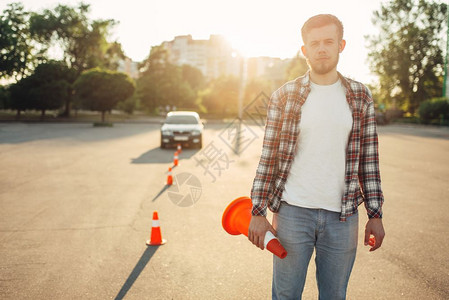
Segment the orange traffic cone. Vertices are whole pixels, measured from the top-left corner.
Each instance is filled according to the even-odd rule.
[[[154,211],[153,214],[152,226],[151,235],[151,239],[146,242],[147,245],[152,246],[162,245],[166,243],[166,240],[162,238],[159,220],[157,211]]]
[[[178,166],[178,152],[177,150],[174,154],[174,161],[173,159],[174,166]]]
[[[178,144],[177,147],[177,151],[179,154],[183,151],[182,150],[181,144]]]
[[[168,169],[168,173],[166,185],[171,185],[173,184],[172,169],[170,166]]]
[[[226,232],[232,235],[236,235],[243,234],[248,236],[249,225],[251,218],[252,202],[249,197],[240,197],[231,202],[228,206],[224,212],[222,219],[222,225]],[[287,252],[276,237],[268,230],[265,235],[264,242],[265,248],[274,254],[282,259],[287,256]]]

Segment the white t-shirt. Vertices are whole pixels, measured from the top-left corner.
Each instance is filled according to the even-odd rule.
[[[345,89],[339,79],[335,84],[323,86],[311,83],[311,90],[301,110],[300,131],[298,142],[298,150],[294,159],[283,193],[283,200],[292,205],[308,208],[319,208],[337,212],[341,212],[341,200],[344,192],[345,180],[346,149],[353,122],[351,110],[345,96]]]

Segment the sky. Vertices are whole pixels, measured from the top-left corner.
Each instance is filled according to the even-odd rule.
[[[377,32],[371,21],[373,12],[379,8],[382,0],[316,0],[312,1],[290,0],[228,0],[224,1],[202,0],[129,0],[116,2],[109,0],[85,0],[84,3],[91,4],[90,19],[113,19],[119,22],[115,27],[109,41],[119,41],[126,55],[135,61],[141,61],[147,57],[152,46],[158,45],[165,41],[171,41],[175,36],[191,34],[194,39],[208,39],[211,34],[223,34],[233,47],[247,57],[266,56],[284,58],[294,57],[302,45],[300,30],[304,22],[311,16],[322,13],[330,13],[335,15],[343,22],[346,47],[340,57],[338,69],[342,74],[366,83],[371,83],[375,77],[370,74],[367,61],[366,36]],[[63,4],[74,6],[78,4],[79,0],[22,0],[26,10],[38,12]],[[15,2],[20,0],[0,0],[0,10],[3,11],[8,3]]]

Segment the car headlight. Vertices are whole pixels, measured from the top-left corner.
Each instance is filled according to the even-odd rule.
[[[172,131],[168,130],[163,130],[162,133],[162,135],[166,136],[170,136],[173,135]]]
[[[192,135],[196,136],[201,134],[202,133],[198,130],[193,130],[192,133]]]

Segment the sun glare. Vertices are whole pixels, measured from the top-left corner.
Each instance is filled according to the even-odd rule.
[[[234,51],[232,56],[237,56],[239,55],[245,57],[249,57],[254,56],[254,49],[251,49],[251,44],[246,40],[230,35],[224,35],[225,39],[229,42]]]

